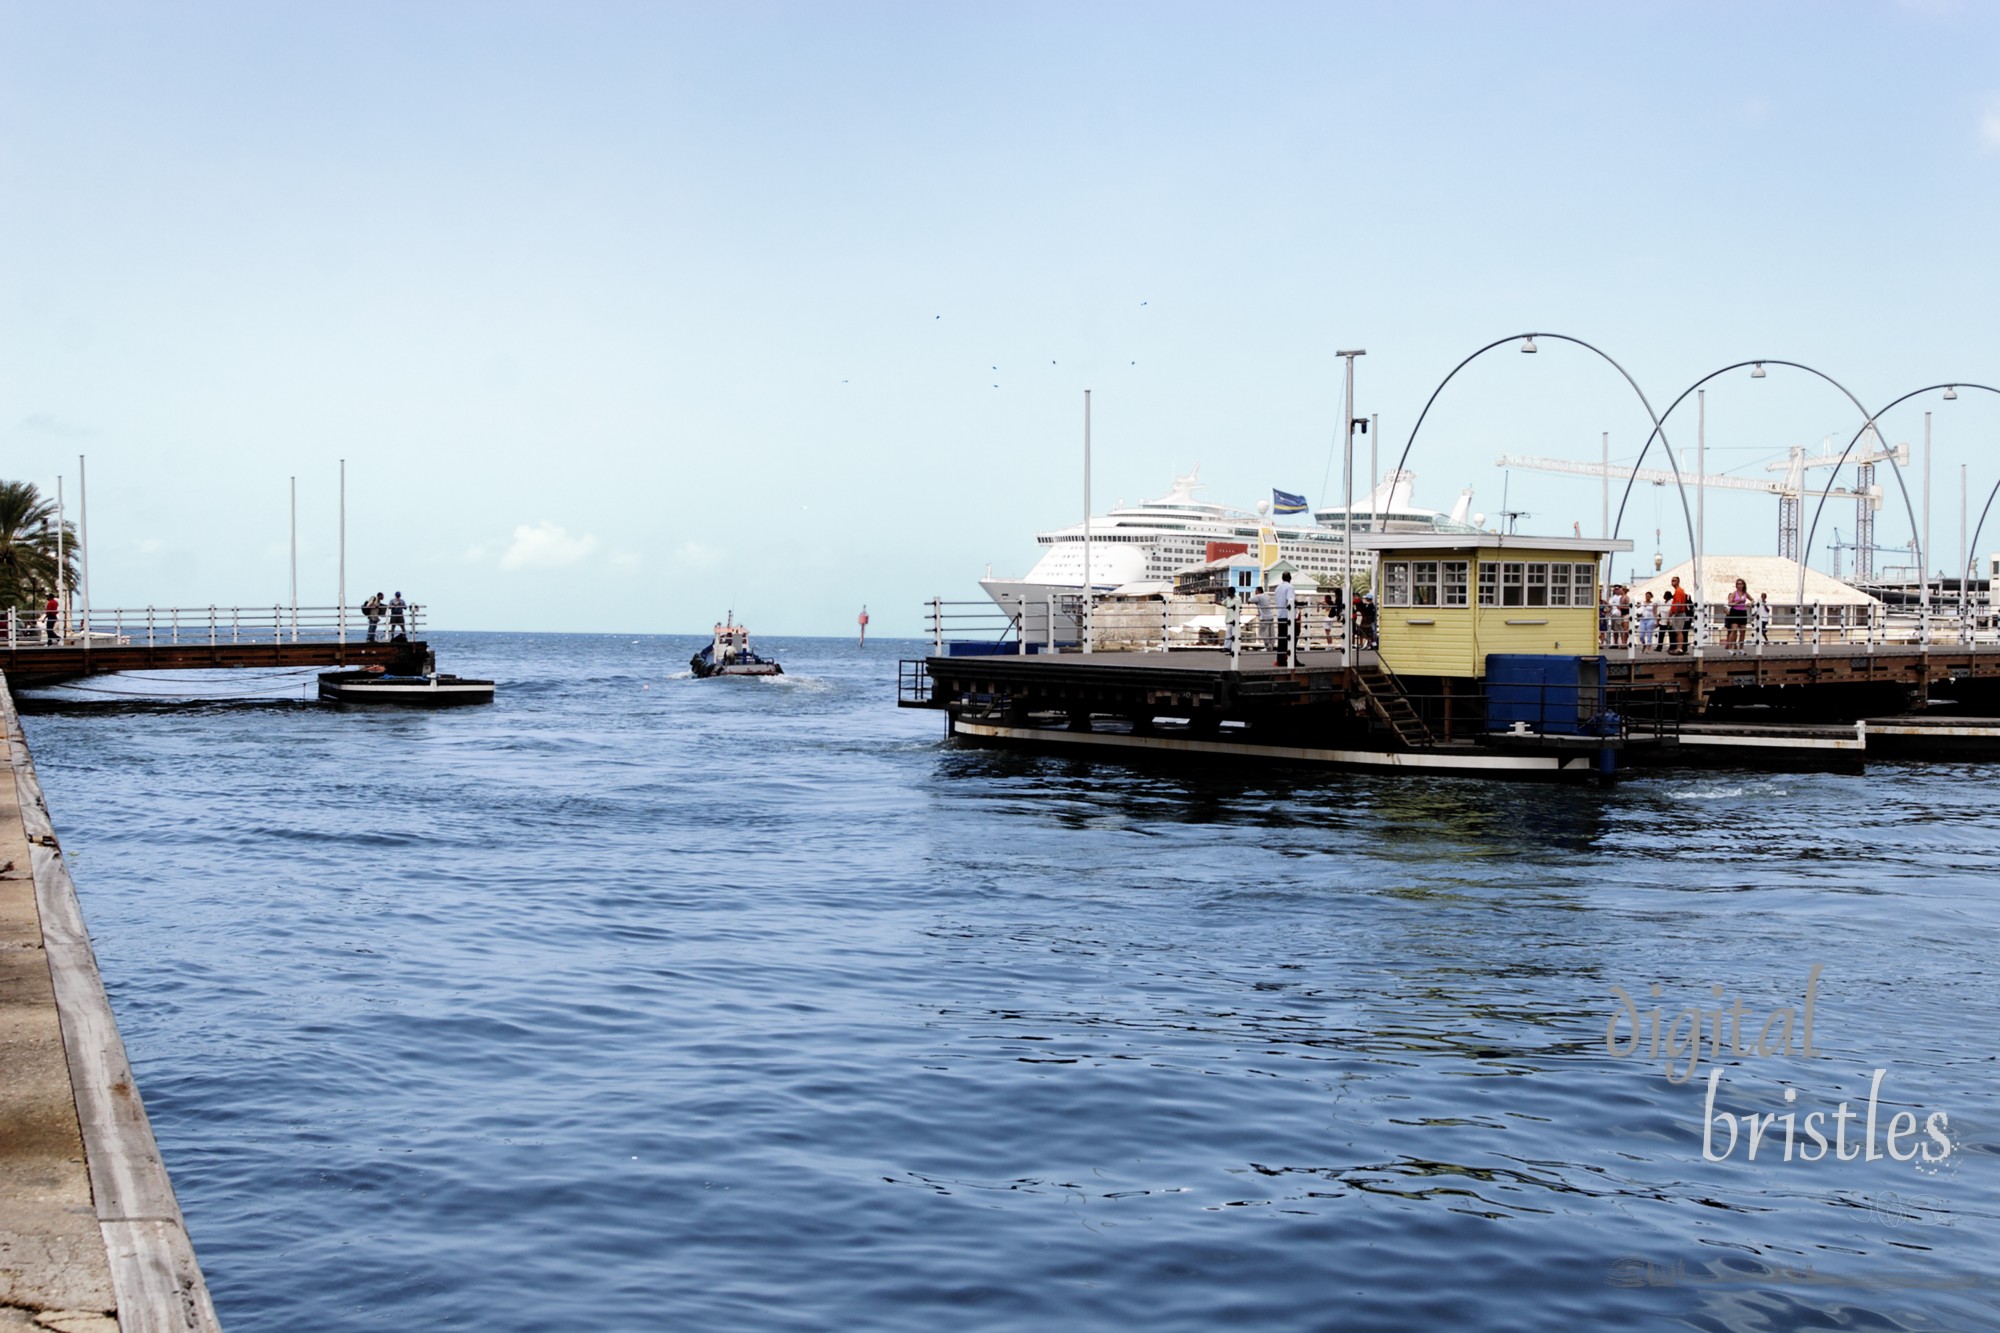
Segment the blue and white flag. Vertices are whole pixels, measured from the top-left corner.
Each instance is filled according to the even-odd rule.
[[[1282,491],[1274,488],[1272,492],[1273,499],[1272,508],[1273,512],[1279,514],[1292,514],[1304,512],[1308,509],[1307,500],[1302,496]]]

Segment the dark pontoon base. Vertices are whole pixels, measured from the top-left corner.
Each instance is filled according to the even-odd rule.
[[[944,711],[954,740],[1057,750],[1248,758],[1365,770],[1529,777],[1607,775],[1614,765],[1853,769],[1872,761],[2000,759],[2000,645],[1948,646],[1930,652],[1902,646],[1830,654],[1792,647],[1770,649],[1763,657],[1627,659],[1613,651],[1608,709],[1626,713],[1626,735],[1508,733],[1485,728],[1480,681],[1412,682],[1424,718],[1398,725],[1380,705],[1388,678],[1373,653],[1359,653],[1350,673],[1337,652],[1303,653],[1296,666],[1280,665],[1268,654],[1245,654],[1235,666],[1224,652],[1118,653],[930,658],[906,664],[899,702]],[[1935,697],[1940,711],[1921,711]]]

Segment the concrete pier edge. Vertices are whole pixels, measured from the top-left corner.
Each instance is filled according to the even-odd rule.
[[[89,939],[72,880],[63,860],[6,677],[0,672],[0,712],[21,816],[29,845],[36,901],[98,1225],[105,1245],[121,1333],[220,1333],[220,1326],[131,1071]]]

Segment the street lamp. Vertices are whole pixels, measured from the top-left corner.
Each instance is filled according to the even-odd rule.
[[[1751,374],[1752,378],[1762,379],[1767,377],[1764,363],[1760,362],[1754,364]]]
[[[1958,396],[1955,386],[1947,386],[1943,395],[1944,401],[1955,401]]]
[[[1524,354],[1534,354],[1538,352],[1538,348],[1534,336],[1529,335],[1523,338],[1519,351]]]

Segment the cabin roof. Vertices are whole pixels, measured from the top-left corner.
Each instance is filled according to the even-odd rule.
[[[1458,533],[1406,533],[1385,532],[1354,535],[1353,547],[1388,554],[1406,551],[1509,550],[1540,551],[1561,551],[1596,554],[1633,551],[1631,539],[1544,536],[1482,532]]]

